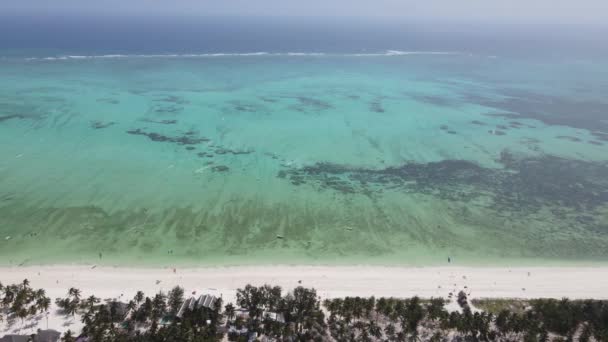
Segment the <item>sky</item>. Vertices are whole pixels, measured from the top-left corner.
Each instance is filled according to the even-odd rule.
[[[516,24],[533,22],[578,25],[603,25],[608,19],[608,0],[602,0],[102,0],[0,0],[0,13],[13,13],[90,14],[160,15],[241,16],[271,16],[286,17],[290,16],[347,17],[394,18],[463,21],[484,21]]]

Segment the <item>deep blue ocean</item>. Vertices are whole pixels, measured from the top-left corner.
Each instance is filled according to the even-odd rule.
[[[25,53],[38,55],[53,54],[63,55],[76,54],[84,55],[103,54],[163,54],[273,52],[307,52],[346,53],[381,52],[388,50],[415,51],[450,51],[507,56],[557,58],[569,57],[598,58],[607,57],[608,45],[605,38],[608,34],[608,28],[580,28],[561,25],[500,24],[471,22],[434,22],[388,19],[356,19],[250,17],[199,17],[75,16],[8,14],[0,14],[0,46],[3,55],[20,55]]]

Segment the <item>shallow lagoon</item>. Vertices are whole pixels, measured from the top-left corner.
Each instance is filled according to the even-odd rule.
[[[315,263],[334,264],[368,263],[429,265],[445,263],[447,256],[464,264],[603,262],[608,261],[608,65],[580,60],[520,60],[473,54],[410,54],[337,55],[107,56],[102,58],[4,59],[0,63],[0,245],[0,263],[11,265],[60,262],[160,265],[173,264]]]

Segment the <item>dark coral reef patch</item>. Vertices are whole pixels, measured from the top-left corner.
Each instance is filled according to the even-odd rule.
[[[608,167],[607,163],[576,160],[547,155],[532,157],[517,157],[507,151],[503,151],[498,161],[504,168],[488,168],[466,160],[447,160],[425,163],[407,163],[403,165],[377,169],[356,167],[323,162],[299,168],[288,168],[279,172],[278,177],[286,179],[295,185],[309,184],[320,189],[329,189],[348,194],[360,194],[371,195],[387,191],[396,191],[427,194],[450,200],[466,201],[481,197],[491,199],[492,206],[499,210],[507,208],[514,210],[535,211],[546,205],[551,205],[579,209],[591,209],[608,204]]]
[[[152,132],[148,132],[141,130],[143,129],[136,129],[127,131],[128,134],[135,135],[140,135],[148,137],[151,140],[157,142],[167,142],[174,143],[180,145],[196,145],[205,142],[210,141],[210,139],[203,137],[199,137],[195,136],[189,132],[180,136],[169,136],[158,133]]]

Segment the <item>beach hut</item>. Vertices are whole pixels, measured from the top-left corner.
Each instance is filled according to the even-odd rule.
[[[176,316],[178,318],[184,317],[183,316],[186,310],[190,307],[190,303],[193,299],[194,298],[190,298],[186,299],[178,311],[178,312]]]
[[[4,337],[0,338],[0,342],[59,342],[61,334],[57,331],[49,329],[50,330],[40,330],[39,328],[37,334],[27,335],[5,335]]]
[[[34,338],[33,342],[55,342],[60,340],[61,334],[61,333],[55,330],[49,329],[47,330],[38,330],[38,332]]]
[[[188,310],[193,311],[195,309],[196,305],[196,299],[193,297],[191,297],[189,302],[188,309]]]
[[[47,330],[38,330],[38,332],[34,338],[34,342],[55,342],[60,340],[61,334],[61,333],[55,330],[49,329]]]
[[[217,301],[217,297],[209,295],[202,295],[198,298],[192,297],[186,299],[178,311],[176,318],[182,318],[186,310],[191,311],[196,310],[194,309],[204,308],[208,309],[213,310],[216,302]]]
[[[269,312],[265,312],[263,316],[271,320],[275,321],[279,323],[285,323],[285,319],[283,314],[281,313]]]
[[[212,310],[215,308],[215,304],[217,300],[217,297],[210,295],[201,295],[198,300],[197,303],[197,308],[201,308],[203,307]]]
[[[34,340],[28,335],[5,335],[4,337],[0,338],[0,342],[29,342]]]

